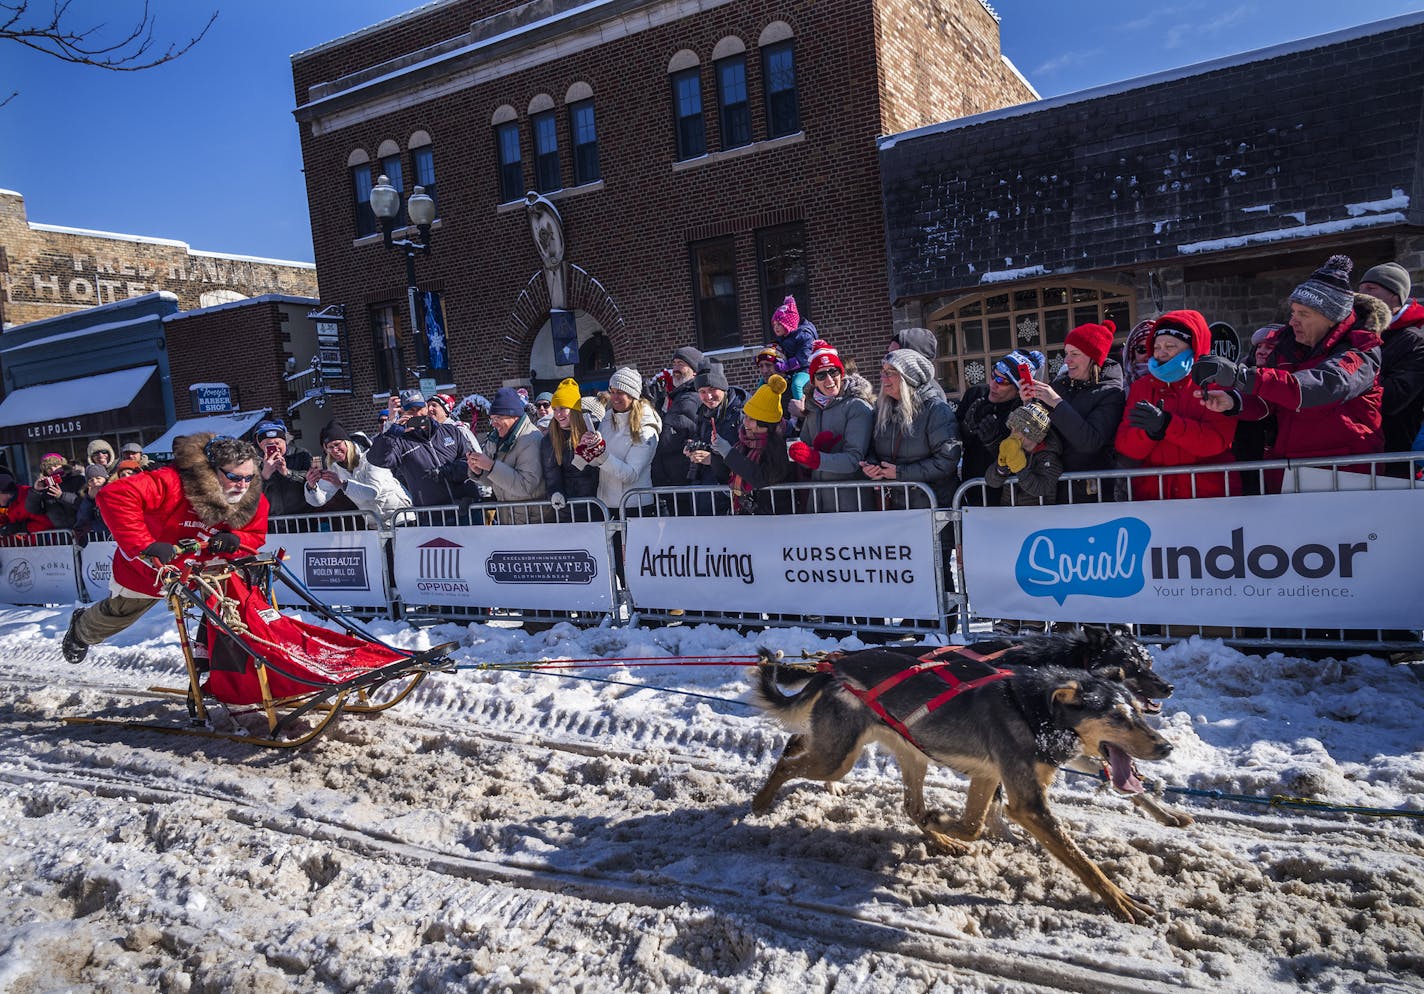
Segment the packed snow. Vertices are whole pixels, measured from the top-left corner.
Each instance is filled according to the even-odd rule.
[[[744,664],[591,668],[539,673],[486,667],[523,661],[752,654],[762,645],[793,655],[861,644],[788,628],[746,633],[710,626],[615,628],[371,625],[384,638],[414,648],[458,639],[459,672],[433,675],[397,708],[371,716],[347,716],[312,745],[287,753],[240,742],[62,722],[83,715],[182,723],[183,702],[148,690],[183,681],[172,617],[160,608],[76,668],[59,657],[66,610],[0,607],[0,791],[0,991],[326,992],[330,991],[717,992],[1340,991],[1424,991],[1424,860],[1420,819],[1280,808],[1167,793],[1163,801],[1196,817],[1188,828],[1163,827],[1088,777],[1061,775],[1051,795],[1071,834],[1109,876],[1160,912],[1148,926],[1123,925],[1031,838],[981,840],[965,858],[935,856],[901,811],[898,775],[886,754],[870,752],[839,788],[793,782],[766,817],[747,810],[787,735],[744,703],[749,674]],[[1424,795],[1424,690],[1414,668],[1367,656],[1322,661],[1244,655],[1218,642],[1195,640],[1156,651],[1157,667],[1178,688],[1155,721],[1177,748],[1167,761],[1140,765],[1145,776],[1168,787],[1421,812]],[[930,770],[930,804],[955,810],[965,781],[946,769]]]

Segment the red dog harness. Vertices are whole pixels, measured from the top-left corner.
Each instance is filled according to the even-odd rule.
[[[961,694],[1012,676],[1015,671],[995,665],[995,661],[1017,646],[1006,645],[988,653],[981,653],[971,646],[943,646],[917,658],[907,666],[869,686],[856,677],[868,675],[848,672],[851,668],[842,665],[847,657],[822,659],[818,664],[818,671],[834,675],[840,685],[868,707],[883,721],[909,742],[919,748],[910,728]]]

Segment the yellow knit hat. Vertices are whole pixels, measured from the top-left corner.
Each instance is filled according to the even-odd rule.
[[[578,383],[573,378],[566,378],[560,382],[552,397],[551,406],[555,408],[566,408],[576,411],[580,409],[581,391]]]
[[[783,418],[780,398],[787,386],[786,380],[779,374],[772,374],[764,385],[760,387],[746,403],[743,408],[743,413],[754,420],[769,425],[774,425],[780,422]]]

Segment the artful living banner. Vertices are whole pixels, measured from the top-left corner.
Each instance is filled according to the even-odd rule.
[[[965,508],[963,515],[963,548],[970,609],[981,617],[1263,627],[1418,628],[1424,621],[1424,605],[1415,578],[1424,550],[1424,490],[1391,490],[1043,507]]]
[[[860,513],[763,516],[629,518],[624,572],[632,601],[636,607],[840,616],[931,618],[941,613],[936,583],[933,516],[930,510]]]
[[[561,523],[546,525],[496,525],[453,528],[403,527],[394,530],[395,587],[406,604],[611,612],[613,605],[611,567],[604,524]]]

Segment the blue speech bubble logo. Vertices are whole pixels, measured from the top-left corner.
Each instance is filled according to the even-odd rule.
[[[1023,543],[1015,565],[1015,577],[1021,589],[1031,596],[1051,596],[1061,607],[1068,596],[1075,594],[1114,598],[1129,597],[1141,591],[1145,584],[1143,565],[1151,531],[1146,523],[1137,518],[1120,518],[1102,524],[1084,528],[1046,529],[1032,533]]]

